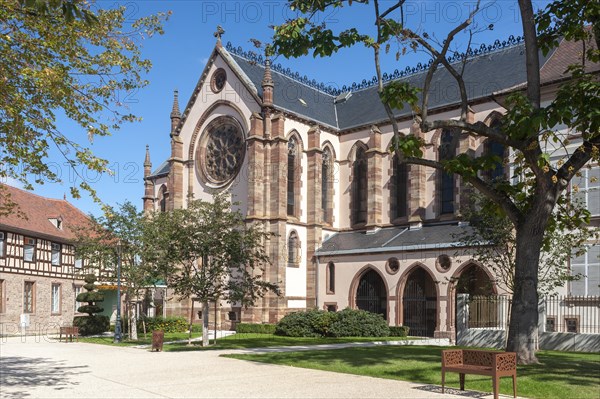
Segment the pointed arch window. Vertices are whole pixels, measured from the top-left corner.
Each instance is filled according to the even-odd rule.
[[[287,167],[288,165],[287,176],[287,215],[292,216],[296,216],[297,207],[296,200],[296,170],[297,160],[298,144],[294,136],[288,140],[288,160]]]
[[[334,294],[335,292],[335,265],[332,261],[327,264],[326,274],[327,294]]]
[[[330,150],[326,148],[323,153],[322,158],[321,183],[321,197],[322,219],[324,223],[330,224],[332,223],[333,203],[332,199],[333,189],[333,158]]]
[[[485,149],[486,155],[490,156],[494,156],[498,157],[502,161],[496,162],[495,168],[490,170],[486,171],[486,177],[491,181],[501,180],[505,177],[504,160],[506,156],[506,150],[504,145],[500,143],[488,139],[485,144]],[[495,119],[490,125],[491,128],[496,128],[500,127],[501,123],[500,119]]]
[[[368,171],[366,149],[360,146],[356,148],[355,159],[352,168],[353,173],[352,190],[352,198],[353,202],[352,207],[352,224],[367,223],[368,190],[367,181],[367,175]]]
[[[394,155],[392,164],[393,168],[391,200],[391,211],[392,219],[407,217],[408,211],[408,186],[409,182],[408,178],[409,166],[404,162],[400,162],[397,155]]]
[[[159,197],[159,207],[161,212],[166,212],[167,208],[168,198],[169,195],[167,189],[165,185],[164,185],[160,188]]]
[[[298,266],[300,261],[299,242],[298,236],[296,232],[292,231],[288,238],[287,250],[288,248],[288,266],[292,266],[294,267]]]
[[[454,213],[454,205],[455,189],[454,174],[439,170],[438,190],[440,198],[440,214],[450,214]],[[446,161],[452,159],[455,155],[455,149],[453,143],[453,132],[449,130],[444,130],[441,135],[439,150],[439,158],[440,162]]]

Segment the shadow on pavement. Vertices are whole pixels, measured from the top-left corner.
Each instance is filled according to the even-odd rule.
[[[57,361],[46,358],[36,358],[9,356],[8,357],[2,356],[0,359],[0,378],[1,396],[4,398],[24,398],[30,396],[31,389],[37,386],[52,386],[56,390],[61,390],[73,385],[78,385],[78,382],[72,381],[72,377],[84,373],[90,373],[86,370],[89,366],[67,366],[64,361]]]
[[[481,399],[482,398],[488,397],[492,394],[482,392],[470,391],[466,390],[462,391],[458,389],[445,387],[445,393],[448,394],[463,396],[466,398],[477,398]],[[413,388],[413,389],[440,394],[441,398],[442,390],[441,386],[437,385],[423,385]]]

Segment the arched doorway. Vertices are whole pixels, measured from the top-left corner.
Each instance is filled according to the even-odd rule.
[[[488,296],[494,294],[494,286],[488,275],[482,267],[474,263],[472,263],[465,267],[461,273],[456,286],[456,294],[468,294],[471,296]]]
[[[500,303],[492,296],[496,294],[494,283],[484,269],[475,263],[464,266],[456,283],[455,295],[464,294],[469,294],[468,311],[468,326],[476,328],[498,327],[502,317],[503,310],[501,301]],[[455,297],[455,303],[459,302]]]
[[[437,319],[437,295],[435,283],[430,275],[422,267],[418,267],[410,273],[407,279],[403,294],[403,325],[410,328],[409,333],[412,336],[433,337],[436,329]]]
[[[356,298],[355,302],[356,308],[374,313],[381,314],[387,321],[387,295],[385,283],[378,273],[371,269],[362,275],[358,284],[356,291]]]

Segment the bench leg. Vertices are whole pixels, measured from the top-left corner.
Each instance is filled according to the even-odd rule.
[[[465,374],[463,373],[459,373],[460,385],[460,390],[464,391],[465,389]]]
[[[493,391],[494,399],[498,399],[499,391],[499,377],[493,377]]]
[[[442,370],[442,395],[445,391],[445,372],[446,371]]]
[[[517,396],[517,392],[516,379],[516,375],[512,375],[513,389],[513,395],[515,399]]]

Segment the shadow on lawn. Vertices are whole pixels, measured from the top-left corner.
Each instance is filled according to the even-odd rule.
[[[67,366],[65,362],[61,361],[57,361],[47,358],[33,358],[10,356],[0,358],[0,387],[2,387],[2,397],[13,398],[24,398],[30,396],[30,390],[37,386],[53,386],[55,390],[62,390],[72,385],[79,385],[71,377],[84,373],[88,373],[87,366]]]
[[[540,363],[536,364],[518,367],[518,377],[529,377],[541,382],[553,382],[562,380],[569,385],[588,386],[597,386],[600,382],[600,354],[586,354],[590,360],[581,360],[582,354],[553,352],[549,354],[540,351],[537,356]]]

